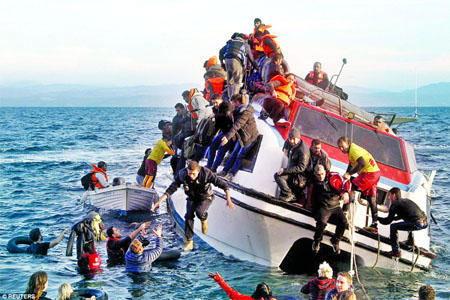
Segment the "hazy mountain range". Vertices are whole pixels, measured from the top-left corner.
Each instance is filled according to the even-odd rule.
[[[188,84],[149,86],[133,86],[129,87],[111,86],[99,86],[58,84],[46,85],[30,82],[17,83],[0,85],[0,106],[15,107],[126,107],[130,106],[139,107],[168,107],[173,106],[178,102],[182,102],[181,93],[185,90],[193,87],[202,88],[197,84]],[[359,106],[414,106],[415,90],[408,90],[397,92],[371,89],[360,87],[350,86],[343,89],[349,96],[349,101]],[[418,88],[418,106],[450,106],[450,82],[442,82],[423,86]]]

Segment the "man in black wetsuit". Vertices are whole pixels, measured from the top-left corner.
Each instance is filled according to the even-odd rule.
[[[106,245],[108,257],[108,265],[125,264],[125,255],[131,243],[138,235],[140,233],[144,234],[144,230],[146,230],[150,225],[151,224],[148,222],[142,224],[134,231],[124,238],[123,239],[120,230],[113,226],[109,227],[107,230],[108,239]]]
[[[413,241],[412,231],[424,229],[428,227],[427,215],[422,211],[416,203],[408,199],[401,198],[401,192],[399,188],[392,188],[388,195],[390,202],[389,215],[385,218],[378,218],[380,223],[386,225],[390,224],[390,235],[392,251],[388,252],[387,254],[393,257],[401,257],[401,253],[399,249],[398,231],[409,231],[408,240],[408,244],[414,245],[414,239]],[[402,222],[392,223],[395,220],[403,220]]]
[[[34,254],[47,255],[48,249],[53,247],[60,243],[64,235],[70,229],[64,229],[61,233],[56,239],[51,242],[42,242],[42,236],[39,228],[34,228],[36,229],[31,230],[29,234],[31,240],[33,240],[33,243],[27,248],[26,252],[32,254]]]
[[[161,197],[159,201],[152,206],[151,210],[153,211],[182,185],[187,196],[187,205],[185,219],[185,228],[186,244],[182,251],[188,251],[193,249],[194,221],[194,213],[202,221],[202,230],[203,234],[206,234],[208,229],[207,219],[208,215],[207,211],[214,198],[214,195],[211,184],[212,184],[224,190],[227,198],[227,206],[234,211],[234,205],[232,201],[227,182],[221,179],[208,169],[200,166],[196,161],[190,160],[186,168],[183,169],[176,175],[174,180]]]

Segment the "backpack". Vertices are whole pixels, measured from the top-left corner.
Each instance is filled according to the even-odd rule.
[[[351,184],[350,180],[344,180],[344,179],[339,173],[333,172],[328,173],[330,185],[341,194],[345,193],[346,192],[350,192],[351,190]]]
[[[204,146],[208,146],[210,145],[215,134],[215,126],[214,121],[210,118],[206,118],[201,120],[197,127],[196,132],[196,141],[200,144]]]
[[[92,181],[92,176],[94,173],[95,172],[91,172],[85,175],[81,178],[81,183],[84,189],[87,190],[89,189],[89,186],[93,191],[95,188],[95,187]]]
[[[172,126],[172,122],[165,120],[160,120],[158,124],[158,128],[162,131],[163,136],[171,136]]]

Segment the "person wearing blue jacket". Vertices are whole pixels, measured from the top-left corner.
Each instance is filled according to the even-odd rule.
[[[151,249],[144,249],[142,243],[138,239],[134,239],[130,246],[130,247],[125,256],[126,267],[126,271],[140,273],[148,272],[151,271],[152,262],[154,262],[161,254],[163,249],[163,245],[161,236],[162,232],[162,225],[160,224],[153,231],[157,238],[155,248]]]

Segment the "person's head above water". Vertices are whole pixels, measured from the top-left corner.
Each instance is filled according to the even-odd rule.
[[[255,299],[260,299],[262,298],[266,300],[270,299],[272,296],[272,292],[271,288],[265,283],[263,282],[259,284],[258,284],[254,292],[251,297]]]
[[[39,228],[35,228],[31,230],[29,234],[30,239],[34,241],[35,242],[37,242],[41,240],[42,238],[42,236]]]

